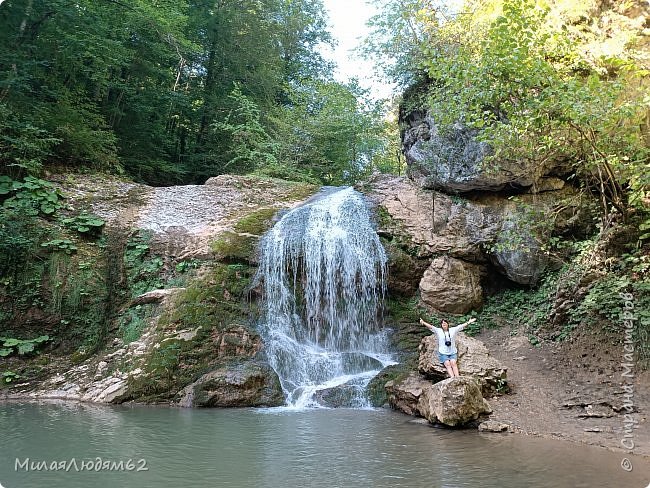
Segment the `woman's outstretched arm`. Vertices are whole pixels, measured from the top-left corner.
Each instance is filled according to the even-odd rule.
[[[424,325],[427,328],[432,331],[434,331],[434,326],[431,324],[425,321],[421,318],[420,319],[420,324]]]
[[[474,318],[472,318],[467,321],[458,325],[457,328],[458,332],[462,330],[468,325],[475,322],[478,319]]]

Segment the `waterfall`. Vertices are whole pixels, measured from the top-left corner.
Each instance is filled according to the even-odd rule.
[[[263,291],[262,313],[259,326],[270,364],[278,374],[290,406],[301,407],[318,405],[315,395],[331,388],[343,386],[349,398],[348,405],[360,407],[367,405],[363,392],[368,382],[383,366],[394,363],[388,351],[385,331],[380,328],[380,306],[384,295],[387,257],[371,222],[367,205],[362,195],[351,188],[333,190],[300,207],[287,212],[262,239],[260,263],[256,278]]]

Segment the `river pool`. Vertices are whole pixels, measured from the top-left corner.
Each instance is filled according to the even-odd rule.
[[[0,403],[0,485],[6,488],[56,488],[123,487],[128,488],[187,487],[409,487],[454,488],[464,487],[535,488],[621,487],[644,488],[650,483],[650,463],[643,458],[631,457],[634,468],[629,474],[620,467],[622,454],[566,442],[504,434],[481,434],[474,430],[441,429],[416,423],[408,416],[387,410],[319,409],[301,410],[279,409],[185,409],[138,406],[108,406],[74,403]]]

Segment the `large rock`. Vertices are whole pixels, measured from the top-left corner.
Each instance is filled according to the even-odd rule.
[[[433,116],[419,112],[406,119],[406,127],[402,134],[402,143],[409,175],[422,187],[437,189],[452,193],[479,190],[495,191],[507,189],[520,189],[534,186],[545,175],[550,174],[558,169],[558,164],[549,163],[545,166],[541,166],[536,162],[502,160],[485,165],[485,158],[493,152],[486,142],[476,140],[477,131],[457,123],[448,131],[441,133]]]
[[[521,284],[534,285],[549,264],[549,258],[544,249],[551,234],[585,236],[592,225],[591,213],[584,199],[570,187],[533,194],[524,194],[513,200],[490,194],[474,195],[470,198],[451,197],[442,193],[422,190],[416,183],[406,178],[390,176],[376,176],[365,190],[370,199],[379,207],[379,232],[389,243],[391,274],[394,268],[398,275],[404,277],[396,284],[398,293],[408,291],[412,283],[404,269],[410,267],[414,281],[423,277],[423,266],[413,264],[414,259],[424,260],[443,255],[481,265],[492,263],[497,270],[509,279]],[[394,248],[398,248],[408,255],[408,260],[402,259]]]
[[[486,347],[480,340],[467,336],[460,331],[455,338],[458,351],[458,366],[460,374],[475,379],[481,388],[483,394],[488,395],[505,387],[507,379],[507,370],[491,355]],[[434,334],[423,338],[419,347],[419,353],[418,369],[420,373],[435,380],[447,378],[448,375],[444,366],[440,364],[438,357],[438,349],[437,338]]]
[[[362,385],[344,384],[335,387],[319,390],[314,393],[313,398],[319,405],[331,408],[338,408],[342,407],[351,408],[359,408],[365,405]]]
[[[444,256],[434,259],[420,281],[419,289],[422,302],[430,308],[438,311],[459,314],[463,314],[481,307],[483,300],[483,295],[480,282],[481,274],[480,267],[448,256]]]
[[[380,208],[379,233],[400,243],[419,257],[430,257],[444,254],[471,262],[486,262],[487,258],[483,249],[485,243],[493,242],[501,228],[503,220],[502,215],[507,201],[490,196],[475,200],[453,198],[442,193],[421,190],[414,182],[406,178],[390,176],[378,176],[370,183],[371,188],[367,189],[367,195]]]
[[[432,384],[430,380],[427,379],[415,372],[411,372],[408,376],[400,380],[396,380],[390,381],[385,384],[389,405],[393,408],[409,415],[420,416],[419,401],[424,390],[431,388]]]
[[[482,396],[480,387],[474,379],[462,376],[458,378],[450,378],[434,384],[419,374],[413,372],[401,380],[390,381],[385,385],[390,406],[409,415],[424,417],[432,423],[441,423],[451,426],[457,426],[478,419],[481,415],[491,413],[491,409]]]
[[[549,255],[542,247],[543,243],[547,241],[549,231],[530,229],[530,222],[526,220],[516,213],[512,213],[505,219],[493,250],[489,254],[490,259],[505,276],[512,281],[520,284],[529,285],[535,285],[549,265],[550,259]]]
[[[223,367],[205,374],[179,392],[179,406],[186,407],[233,407],[256,406],[278,406],[284,404],[284,398],[281,386],[276,373],[267,365],[254,362],[246,362],[236,367]]]
[[[418,403],[418,409],[421,415],[432,423],[442,423],[449,426],[459,426],[478,419],[481,415],[491,413],[491,408],[482,395],[478,383],[472,378],[461,376],[454,378],[449,378],[424,389]]]

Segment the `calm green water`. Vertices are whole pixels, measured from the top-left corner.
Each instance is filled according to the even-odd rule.
[[[630,474],[620,468],[621,455],[600,449],[577,446],[568,443],[507,435],[483,435],[471,430],[450,431],[412,423],[408,416],[384,410],[308,410],[304,411],[208,409],[204,410],[140,407],[116,407],[76,404],[9,404],[0,404],[0,484],[6,488],[29,488],[124,487],[128,488],[187,487],[428,487],[436,488],[485,487],[511,488],[646,487],[650,481],[650,467],[646,461],[633,457],[634,469]],[[147,471],[120,472],[112,471],[94,472],[56,471],[26,471],[22,466],[16,471],[16,460],[59,462],[76,460],[80,470],[82,461],[96,457],[116,462],[134,459],[136,467],[145,465],[139,459],[145,459]]]

